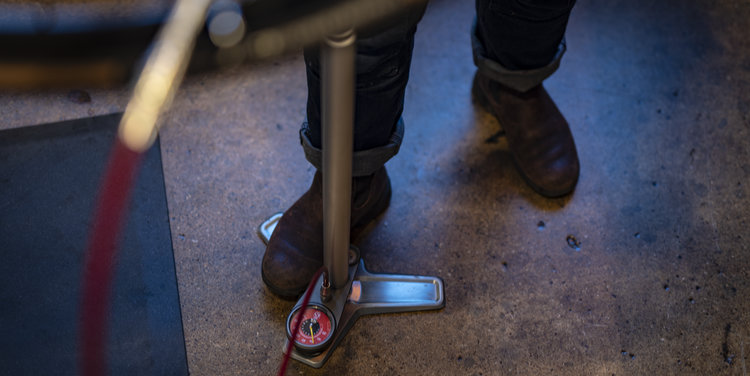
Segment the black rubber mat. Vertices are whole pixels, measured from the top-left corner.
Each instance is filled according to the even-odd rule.
[[[96,193],[114,139],[120,114],[17,129],[0,132],[0,375],[78,375],[78,322],[83,263]],[[131,209],[118,256],[111,310],[107,350],[110,375],[183,375],[188,373],[160,152],[158,142],[147,154],[141,166],[131,201]]]

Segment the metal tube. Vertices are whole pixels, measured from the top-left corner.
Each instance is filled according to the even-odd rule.
[[[118,130],[118,137],[129,149],[138,152],[145,152],[154,142],[157,134],[159,117],[170,104],[183,78],[197,36],[203,26],[211,0],[181,0],[176,3],[168,20],[155,40],[153,50],[150,54],[138,78],[130,100],[121,119]]]
[[[348,253],[350,242],[350,234],[354,111],[355,71],[355,36],[352,30],[347,31],[327,38],[321,50],[322,76],[322,147],[323,155],[322,174],[323,178],[324,262],[328,270],[331,286],[336,289],[343,288],[348,283]]]

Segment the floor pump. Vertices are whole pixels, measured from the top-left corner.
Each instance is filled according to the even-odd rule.
[[[358,318],[363,315],[440,309],[445,306],[443,280],[438,277],[371,273],[367,270],[358,250],[349,244],[353,142],[356,37],[352,29],[326,38],[321,49],[322,79],[322,125],[323,176],[324,262],[329,276],[321,276],[313,286],[312,298],[305,308],[301,306],[302,300],[297,302],[286,322],[287,342],[293,337],[292,332],[298,321],[302,320],[291,357],[314,368],[321,368],[341,340]],[[278,213],[261,224],[258,231],[262,240],[267,243],[282,213]]]

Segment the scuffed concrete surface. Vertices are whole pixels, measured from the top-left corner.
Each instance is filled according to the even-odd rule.
[[[394,190],[392,204],[379,223],[359,244],[370,271],[441,276],[445,280],[447,304],[443,311],[365,317],[358,321],[325,367],[318,371],[293,362],[289,374],[410,375],[446,374],[479,375],[746,375],[750,347],[750,230],[750,114],[750,49],[746,31],[750,25],[750,3],[738,1],[701,2],[691,1],[642,2],[579,0],[568,29],[568,52],[558,72],[544,84],[570,122],[578,147],[583,172],[576,191],[568,198],[549,200],[534,194],[515,171],[495,120],[471,103],[470,88],[473,69],[467,31],[473,17],[473,1],[432,1],[419,30],[405,112],[407,131],[401,153],[388,164]],[[285,318],[294,303],[276,298],[265,289],[259,275],[264,248],[254,230],[269,215],[285,209],[306,189],[314,172],[304,160],[297,136],[305,105],[304,65],[299,56],[275,62],[189,78],[167,117],[161,141],[189,367],[193,375],[274,374],[280,360]],[[0,96],[3,126],[27,125],[118,110],[123,105],[121,93],[92,94],[91,104],[71,103],[66,93]],[[566,238],[572,234],[580,243],[579,251],[569,246]]]

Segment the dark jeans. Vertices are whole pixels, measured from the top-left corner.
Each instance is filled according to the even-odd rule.
[[[526,91],[539,84],[556,70],[565,49],[564,34],[575,0],[476,0],[477,17],[471,33],[474,61],[480,73],[496,81],[520,91]],[[424,12],[423,7],[396,17],[382,30],[358,35],[357,52],[353,175],[360,176],[371,174],[397,153],[403,137],[403,123],[400,119],[403,111],[405,89],[408,79],[416,27]],[[307,159],[317,168],[321,168],[320,79],[320,67],[318,50],[305,50],[308,89],[307,118],[300,132],[301,139]]]

